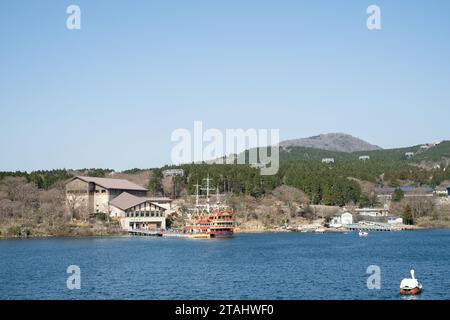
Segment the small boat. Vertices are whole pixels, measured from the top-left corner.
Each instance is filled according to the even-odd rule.
[[[368,235],[368,233],[361,230],[358,232],[358,236],[361,237],[367,237]]]
[[[318,227],[320,228],[315,229],[315,233],[323,233],[327,230],[326,229],[322,227]]]
[[[401,281],[400,288],[400,294],[403,295],[417,295],[421,293],[423,287],[421,283],[414,277],[414,270],[411,270],[411,278],[406,278]]]

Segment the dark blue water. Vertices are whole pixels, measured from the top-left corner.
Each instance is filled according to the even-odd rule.
[[[279,233],[275,234],[240,234],[231,239],[202,240],[141,237],[25,240],[0,240],[0,299],[398,299],[401,278],[408,277],[410,268],[416,269],[416,277],[424,284],[424,292],[418,299],[450,299],[450,230],[426,230],[428,231],[371,233],[368,238],[359,238],[356,233],[338,234]],[[66,270],[69,265],[78,265],[81,269],[81,290],[68,290],[66,284],[67,275]],[[378,265],[381,269],[381,290],[368,290],[366,269],[370,265]]]

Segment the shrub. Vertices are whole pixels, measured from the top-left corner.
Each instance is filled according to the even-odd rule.
[[[17,225],[12,225],[14,226],[10,226],[7,230],[7,235],[10,236],[20,236],[21,234],[21,227]]]
[[[106,221],[107,219],[107,214],[103,212],[98,213],[96,215],[96,219],[102,221]]]

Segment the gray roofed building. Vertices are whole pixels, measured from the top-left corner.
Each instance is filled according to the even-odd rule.
[[[145,197],[138,197],[133,195],[126,192],[124,192],[109,202],[109,204],[114,206],[124,211],[130,208],[147,202],[151,202],[156,206],[160,208],[164,208],[163,207],[151,201],[151,198]]]
[[[404,186],[398,188],[406,194],[411,195],[423,195],[428,194],[428,195],[432,194],[434,190],[430,187],[426,186],[422,187]],[[377,194],[386,195],[392,195],[395,191],[397,188],[389,187],[385,187],[383,188],[376,188],[375,191]]]
[[[127,180],[122,179],[104,178],[93,177],[83,176],[75,176],[69,180],[69,182],[75,179],[79,179],[88,182],[94,183],[106,189],[111,189],[130,190],[143,191],[147,191],[147,189],[143,187],[133,183]]]

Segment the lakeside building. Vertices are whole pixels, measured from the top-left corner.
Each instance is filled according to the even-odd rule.
[[[388,222],[390,224],[403,224],[403,219],[400,217],[388,217],[387,223]]]
[[[127,192],[124,192],[109,202],[110,210],[110,217],[118,219],[120,221],[122,229],[128,230],[143,229],[147,230],[160,229],[165,230],[166,226],[165,217],[165,213],[167,209],[151,201],[151,198],[135,196]]]
[[[337,215],[332,218],[331,223],[333,225],[348,225],[353,224],[353,216],[352,214],[348,212],[345,212],[340,215]]]
[[[171,204],[172,200],[168,198],[147,197],[148,189],[123,179],[102,178],[82,176],[75,176],[67,181],[65,185],[66,189],[66,201],[68,206],[74,208],[84,207],[89,214],[103,213],[107,213],[111,218],[119,220],[123,229],[128,230],[143,228],[146,229],[165,229],[165,223],[166,211],[171,209]]]

